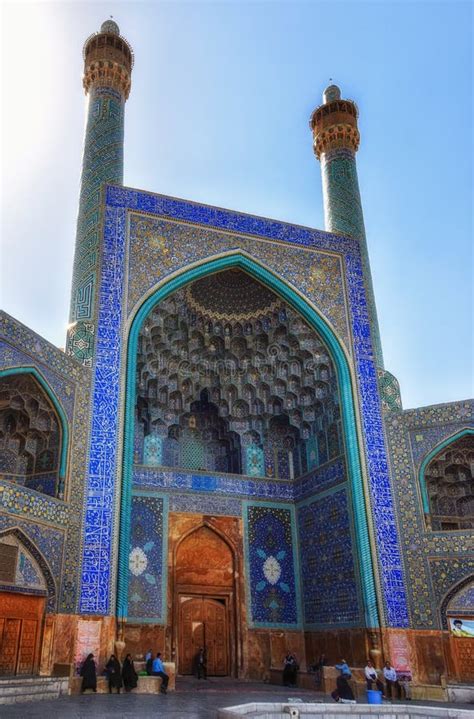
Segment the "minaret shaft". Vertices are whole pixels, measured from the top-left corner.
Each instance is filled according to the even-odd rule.
[[[66,351],[88,367],[92,364],[97,323],[97,300],[100,247],[100,223],[101,189],[104,183],[123,184],[124,116],[125,102],[129,94],[133,55],[127,42],[120,37],[118,27],[111,20],[102,25],[101,32],[87,39],[84,48],[84,73],[83,84],[88,97],[87,117],[84,144],[71,297],[70,316]]]
[[[360,137],[357,125],[357,108],[352,101],[341,99],[339,88],[331,86],[324,92],[324,104],[313,112],[310,122],[314,140],[314,151],[321,163],[325,224],[325,230],[359,239],[373,346],[377,366],[383,370],[383,356],[364,223],[361,199],[357,174],[356,153],[359,146]]]

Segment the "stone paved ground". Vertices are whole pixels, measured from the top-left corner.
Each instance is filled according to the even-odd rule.
[[[178,680],[177,691],[166,695],[149,695],[127,694],[99,695],[87,694],[83,696],[65,697],[56,700],[0,706],[0,718],[9,719],[216,719],[217,709],[252,701],[283,701],[291,697],[300,697],[304,702],[328,701],[324,694],[307,690],[292,690],[272,685],[224,680],[214,678],[205,682],[190,678]],[[467,708],[472,709],[472,705],[455,704],[456,708]],[[432,703],[432,705],[448,707],[447,704]]]

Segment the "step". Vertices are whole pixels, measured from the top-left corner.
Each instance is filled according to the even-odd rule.
[[[0,679],[0,705],[57,698],[64,694],[68,694],[69,686],[69,682],[68,678],[35,677],[12,677]]]

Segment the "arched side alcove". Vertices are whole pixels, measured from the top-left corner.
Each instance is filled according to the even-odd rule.
[[[351,488],[352,507],[357,547],[357,556],[361,579],[364,613],[366,626],[375,627],[379,624],[374,575],[374,564],[371,552],[361,458],[363,447],[359,429],[355,382],[346,351],[330,325],[311,303],[285,281],[244,253],[237,251],[185,268],[170,279],[166,280],[153,290],[131,319],[128,333],[124,428],[121,507],[120,520],[120,550],[118,580],[118,614],[127,616],[127,561],[130,530],[130,502],[135,440],[135,409],[137,401],[137,390],[136,386],[138,342],[144,322],[151,312],[175,292],[198,280],[233,268],[241,270],[269,289],[288,304],[292,311],[296,312],[307,325],[315,330],[327,349],[328,359],[335,369],[341,408],[341,431],[345,448],[348,472]],[[270,435],[275,436],[286,427],[286,420],[278,420],[278,426],[271,425]],[[247,412],[244,402],[236,403],[237,412]],[[179,397],[157,398],[165,403],[170,399],[179,403]],[[232,347],[235,352],[246,350],[237,343]],[[256,435],[246,435],[251,444],[256,439]],[[273,413],[278,417],[278,408],[275,404]],[[276,396],[274,402],[279,403]]]
[[[34,543],[18,528],[14,527],[0,532],[0,675],[20,674],[33,674],[37,672],[40,659],[40,652],[44,615],[48,601],[50,609],[54,609],[56,594],[55,582],[47,562]]]
[[[189,530],[178,540],[173,553],[173,611],[172,616],[173,642],[178,674],[194,674],[196,657],[200,648],[204,646],[207,656],[207,671],[210,676],[237,675],[238,625],[236,615],[238,590],[236,582],[238,560],[235,549],[228,538],[214,526],[205,522]]]
[[[62,499],[64,498],[69,436],[68,422],[62,406],[47,381],[34,367],[16,367],[0,370],[0,470],[7,479],[40,492]]]
[[[472,684],[474,680],[474,658],[472,652],[472,647],[474,640],[474,574],[470,574],[449,589],[440,606],[440,617],[443,628],[449,632],[449,641],[444,643],[448,668],[451,680],[460,683]]]
[[[466,428],[447,438],[433,448],[424,459],[421,464],[419,474],[419,484],[427,526],[434,531],[470,530],[474,528],[474,477],[472,469],[474,465],[474,428]]]

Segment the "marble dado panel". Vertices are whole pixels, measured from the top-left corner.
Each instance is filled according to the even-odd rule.
[[[269,268],[277,270],[281,276],[306,295],[331,323],[349,351],[351,346],[341,258],[335,254],[331,254],[306,247],[290,246],[281,242],[274,242],[256,237],[249,237],[236,231],[230,232],[202,227],[188,223],[140,214],[130,213],[128,231],[129,235],[127,315],[129,315],[146,294],[159,280],[192,263],[238,247]]]
[[[428,531],[425,524],[419,485],[419,467],[424,457],[444,439],[451,436],[464,427],[474,425],[474,401],[464,401],[389,414],[385,418],[386,434],[389,452],[392,482],[396,503],[396,511],[403,551],[403,558],[407,579],[406,583],[409,601],[410,625],[418,629],[441,629],[440,601],[451,585],[455,585],[473,570],[466,565],[464,557],[474,557],[474,539],[470,531],[444,532]]]
[[[58,398],[65,412],[69,424],[70,444],[66,482],[66,503],[58,501],[20,487],[14,487],[7,482],[2,483],[1,507],[12,514],[12,521],[17,522],[16,516],[31,516],[45,523],[61,526],[67,525],[67,532],[64,540],[64,561],[62,572],[57,576],[59,598],[57,611],[72,613],[76,611],[79,598],[79,577],[82,540],[82,510],[85,482],[84,482],[90,421],[90,395],[91,371],[67,356],[62,351],[4,312],[0,311],[0,368],[25,367],[35,367],[44,377]],[[55,553],[63,558],[63,547]]]

